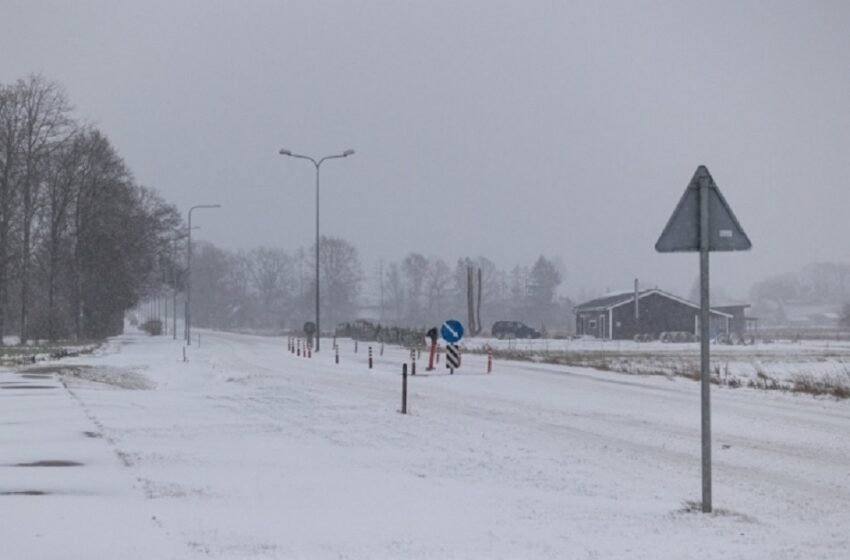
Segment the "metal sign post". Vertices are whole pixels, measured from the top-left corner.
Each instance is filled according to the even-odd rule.
[[[462,338],[464,333],[463,325],[459,321],[450,319],[444,322],[440,329],[440,333],[443,339],[447,342],[446,351],[446,367],[450,370],[450,374],[453,374],[455,369],[460,368],[460,356],[457,344]]]
[[[701,180],[699,189],[700,201],[700,314],[701,384],[702,484],[702,511],[709,514],[712,510],[711,435],[710,410],[710,302],[709,279],[709,210],[707,181]]]
[[[700,252],[700,301],[701,395],[702,471],[702,511],[709,514],[712,510],[711,439],[710,404],[710,348],[709,344],[710,326],[709,251],[725,251],[748,250],[752,245],[713,180],[705,166],[699,166],[655,246],[658,252]]]
[[[460,366],[460,358],[459,349],[456,344],[447,344],[446,349],[446,368],[450,369],[450,374],[453,374],[455,369],[458,369]]]

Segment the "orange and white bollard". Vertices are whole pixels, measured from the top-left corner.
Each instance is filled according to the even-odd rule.
[[[487,372],[488,374],[492,373],[492,366],[493,362],[492,357],[492,350],[488,350]]]
[[[301,357],[301,343],[300,339],[298,339],[296,345],[297,349],[296,353],[297,357]]]
[[[371,369],[373,368],[373,363],[372,348],[370,345],[368,348],[368,368]]]
[[[335,346],[335,364],[339,364],[339,350],[338,346]]]

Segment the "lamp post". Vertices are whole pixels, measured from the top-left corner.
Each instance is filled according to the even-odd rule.
[[[320,243],[319,230],[319,187],[320,167],[323,162],[329,159],[344,158],[353,155],[355,152],[351,149],[346,150],[340,154],[329,155],[317,160],[309,156],[294,153],[287,149],[280,149],[278,154],[286,156],[308,160],[315,166],[316,172],[316,259],[316,280],[315,284],[316,296],[316,307],[315,311],[316,323],[316,352],[320,351],[320,339],[321,335],[320,322],[319,267],[319,247]]]
[[[188,212],[187,248],[187,274],[186,297],[186,342],[187,346],[191,346],[191,335],[190,331],[191,317],[190,305],[191,299],[191,286],[192,282],[191,267],[192,246],[191,243],[192,219],[192,212],[197,209],[212,208],[220,208],[220,205],[216,204],[212,205],[197,205],[190,208]]]

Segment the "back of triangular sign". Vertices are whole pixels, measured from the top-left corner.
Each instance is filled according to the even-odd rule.
[[[705,166],[699,166],[657,242],[655,246],[657,252],[694,252],[700,250],[700,202],[699,193],[700,185],[704,184],[709,190],[709,251],[734,251],[751,249],[752,244]]]

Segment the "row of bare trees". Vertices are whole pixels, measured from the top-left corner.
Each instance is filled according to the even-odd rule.
[[[467,323],[470,269],[475,271],[474,306],[477,331],[488,331],[495,320],[521,320],[533,326],[566,331],[572,327],[572,302],[556,294],[563,277],[556,263],[541,256],[530,266],[518,266],[503,271],[487,258],[459,258],[452,267],[440,258],[411,253],[400,261],[381,266],[365,294],[361,290],[365,280],[356,248],[343,239],[322,236],[320,256],[322,330],[328,332],[341,323],[364,318],[390,326],[425,327],[437,325],[449,318],[458,318]],[[258,248],[248,251],[230,252],[206,243],[198,243],[193,250],[193,318],[197,325],[225,329],[247,329],[278,330],[299,329],[315,316],[315,247],[300,249],[291,254],[280,249]]]
[[[147,293],[156,290],[163,278],[158,271],[168,266],[170,240],[181,225],[179,213],[151,190],[136,184],[127,166],[101,131],[77,121],[62,86],[37,75],[9,84],[0,84],[0,334],[17,334],[22,344],[32,339],[99,338],[122,331],[124,312]]]
[[[381,268],[372,288],[372,299],[377,301],[377,314],[382,322],[410,326],[439,325],[451,316],[477,325],[476,331],[487,331],[496,320],[520,320],[537,327],[568,329],[571,325],[572,302],[558,296],[557,292],[562,280],[562,274],[554,261],[541,256],[530,266],[515,266],[508,270],[501,269],[487,258],[459,258],[452,267],[439,257],[427,257],[418,253],[411,253],[399,262],[392,262]],[[467,319],[474,316],[474,321]]]
[[[306,321],[315,319],[315,246],[290,254],[281,249],[261,247],[248,251],[230,252],[206,243],[198,243],[193,250],[192,275],[193,300],[192,305],[193,323],[202,326],[225,329],[300,329]],[[322,236],[320,242],[320,264],[322,323],[330,330],[338,323],[356,318],[358,309],[358,298],[363,274],[357,251],[352,245],[339,238]]]

